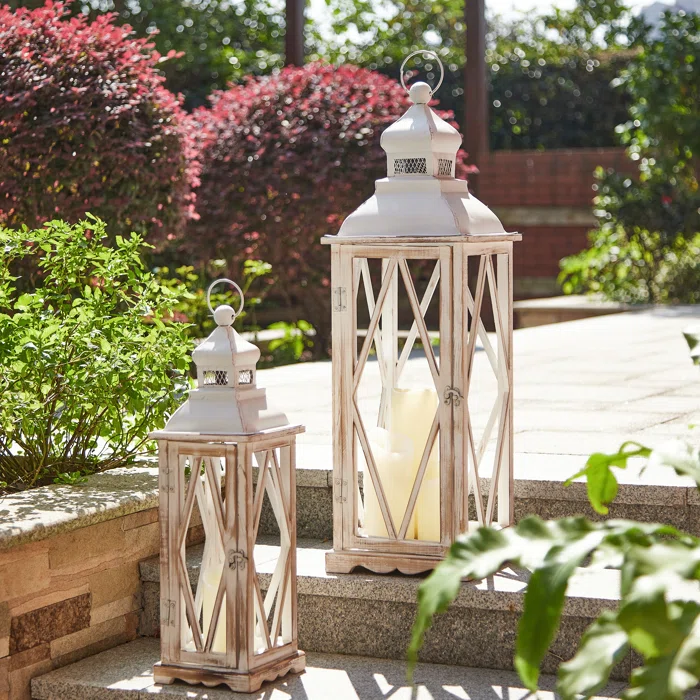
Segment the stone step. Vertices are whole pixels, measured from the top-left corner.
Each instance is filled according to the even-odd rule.
[[[514,438],[523,451],[515,456],[514,502],[516,521],[531,513],[546,519],[584,514],[591,519],[601,519],[590,506],[585,483],[579,482],[564,487],[564,481],[583,467],[589,454],[594,451],[615,452],[621,441],[615,436],[586,436],[586,445],[566,454],[577,436],[551,434],[548,443],[551,453],[525,451],[532,447],[541,451],[541,439],[523,434]],[[618,496],[610,508],[609,518],[631,519],[646,522],[666,522],[700,537],[700,495],[692,481],[675,475],[670,468],[650,468],[642,471],[643,461],[617,473],[620,484]],[[297,530],[299,538],[332,539],[332,457],[330,445],[300,443],[298,447],[297,464]],[[270,535],[278,533],[274,516],[266,499],[261,519],[260,534]],[[488,493],[490,460],[487,451],[481,471],[481,493]],[[361,486],[363,474],[359,473]]]
[[[498,698],[522,700],[530,696],[515,672],[419,663],[415,675],[416,688],[412,688],[406,681],[406,662],[359,656],[308,653],[306,671],[299,675],[291,675],[267,685],[255,694],[234,693],[224,688],[208,688],[177,683],[167,686],[154,684],[151,667],[159,658],[158,640],[142,638],[36,678],[32,682],[32,700],[145,700],[155,697],[187,698],[191,700],[314,700],[376,700],[389,697],[393,700],[464,698],[471,700],[494,700]],[[541,678],[540,700],[555,700],[553,675]],[[612,682],[596,700],[619,698],[624,685],[620,682]],[[687,697],[697,700],[697,693]]]
[[[298,543],[298,623],[300,648],[310,652],[361,655],[394,659],[404,659],[416,613],[417,589],[424,577],[400,575],[377,575],[366,572],[338,575],[325,573],[325,554],[332,545],[328,542],[303,540]],[[446,613],[437,617],[434,626],[427,634],[421,657],[423,662],[511,670],[516,633],[528,572],[514,568],[507,568],[499,574],[479,582],[464,582],[458,597]],[[569,588],[559,634],[543,665],[544,672],[554,673],[560,661],[573,655],[584,630],[601,611],[615,606],[618,600],[619,572],[607,570],[590,571],[581,569],[575,576]],[[143,609],[140,634],[156,636],[159,631],[159,567],[157,557],[141,563]],[[262,590],[267,589],[279,549],[264,538],[256,547],[255,558]],[[188,548],[188,569],[191,583],[196,589],[202,550],[201,546]],[[615,671],[615,679],[626,679],[632,667],[628,657]]]

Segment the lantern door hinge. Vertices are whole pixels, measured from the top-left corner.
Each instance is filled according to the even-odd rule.
[[[175,626],[175,600],[165,599],[161,601],[161,625],[166,626]]]
[[[336,312],[341,312],[347,310],[347,291],[345,287],[334,287],[333,290],[333,310]]]
[[[228,563],[230,569],[235,570],[239,568],[242,570],[244,570],[248,560],[243,551],[239,550],[229,550],[228,555]]]
[[[461,393],[458,389],[454,387],[449,386],[445,388],[444,399],[444,404],[449,405],[460,406],[463,397]]]
[[[335,479],[335,500],[340,503],[347,502],[348,493],[348,484],[347,480]]]
[[[160,473],[160,490],[164,492],[174,492],[174,488],[171,484],[171,474],[172,470],[168,467],[164,467]]]

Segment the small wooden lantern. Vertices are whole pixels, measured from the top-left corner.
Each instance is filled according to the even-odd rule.
[[[212,686],[226,683],[233,691],[254,692],[265,681],[305,669],[305,654],[297,649],[295,437],[305,429],[300,425],[290,425],[285,415],[268,410],[264,389],[256,387],[256,365],[261,352],[232,329],[232,323],[243,306],[243,294],[235,283],[224,279],[238,289],[241,301],[237,312],[225,304],[212,311],[218,328],[192,353],[198,376],[198,388],[190,392],[187,401],[174,413],[163,430],[151,434],[158,441],[161,539],[161,661],[153,667],[156,683],[172,683],[175,679]],[[279,557],[265,592],[253,553],[264,501],[267,497],[280,531]],[[185,550],[188,528],[197,509],[205,532],[201,567],[194,591],[188,575]]]
[[[389,177],[376,181],[376,193],[345,220],[338,235],[322,239],[331,246],[332,269],[333,427],[334,469],[334,551],[327,553],[326,570],[343,574],[360,565],[376,572],[400,571],[411,574],[434,568],[456,536],[476,524],[499,523],[505,527],[513,523],[512,246],[522,236],[506,232],[497,217],[469,192],[466,181],[455,179],[455,158],[461,143],[460,134],[427,106],[435,91],[420,81],[407,90],[413,106],[382,134],[381,144],[387,155]],[[488,334],[481,316],[487,294],[493,311],[495,335]],[[470,258],[479,265],[473,295],[467,285]],[[483,485],[479,475],[487,461],[493,465],[490,482]],[[418,338],[423,352],[413,349]],[[434,350],[433,341],[439,341],[439,354]],[[429,332],[431,322],[439,332]]]

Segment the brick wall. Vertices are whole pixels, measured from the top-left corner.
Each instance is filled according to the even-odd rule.
[[[519,298],[558,293],[555,281],[559,271],[559,259],[583,249],[587,244],[586,233],[593,227],[594,221],[591,213],[593,173],[597,166],[634,173],[635,167],[626,157],[622,148],[541,151],[501,151],[490,153],[479,167],[478,196],[500,216],[508,230],[517,230],[525,234],[522,243],[516,244],[514,269],[516,294]]]

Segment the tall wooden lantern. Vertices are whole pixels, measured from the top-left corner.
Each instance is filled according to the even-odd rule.
[[[295,437],[305,429],[300,425],[290,425],[285,415],[268,409],[265,390],[256,386],[256,365],[261,352],[231,327],[243,304],[243,295],[233,282],[242,299],[237,312],[225,304],[212,311],[218,328],[193,352],[199,384],[161,430],[151,434],[158,441],[161,539],[161,661],[154,668],[156,683],[171,683],[176,679],[207,685],[227,684],[234,691],[253,692],[264,682],[305,668],[305,655],[297,647],[295,453]],[[264,501],[268,499],[280,532],[278,558],[271,575],[261,575],[254,551]],[[198,512],[206,536],[196,586],[188,576],[185,547],[189,525]],[[263,558],[270,569],[270,547]]]
[[[425,83],[417,82],[408,91],[412,107],[382,134],[381,144],[387,155],[388,177],[377,180],[375,194],[346,219],[337,235],[322,239],[331,246],[332,279],[334,550],[326,555],[326,571],[344,573],[360,565],[376,572],[417,573],[434,567],[456,536],[476,524],[513,523],[512,249],[520,234],[506,232],[497,217],[468,191],[467,182],[455,178],[455,158],[461,143],[461,135],[428,107],[434,91]],[[489,299],[496,333],[488,331],[481,317]],[[473,294],[468,285],[468,267],[476,272]]]

